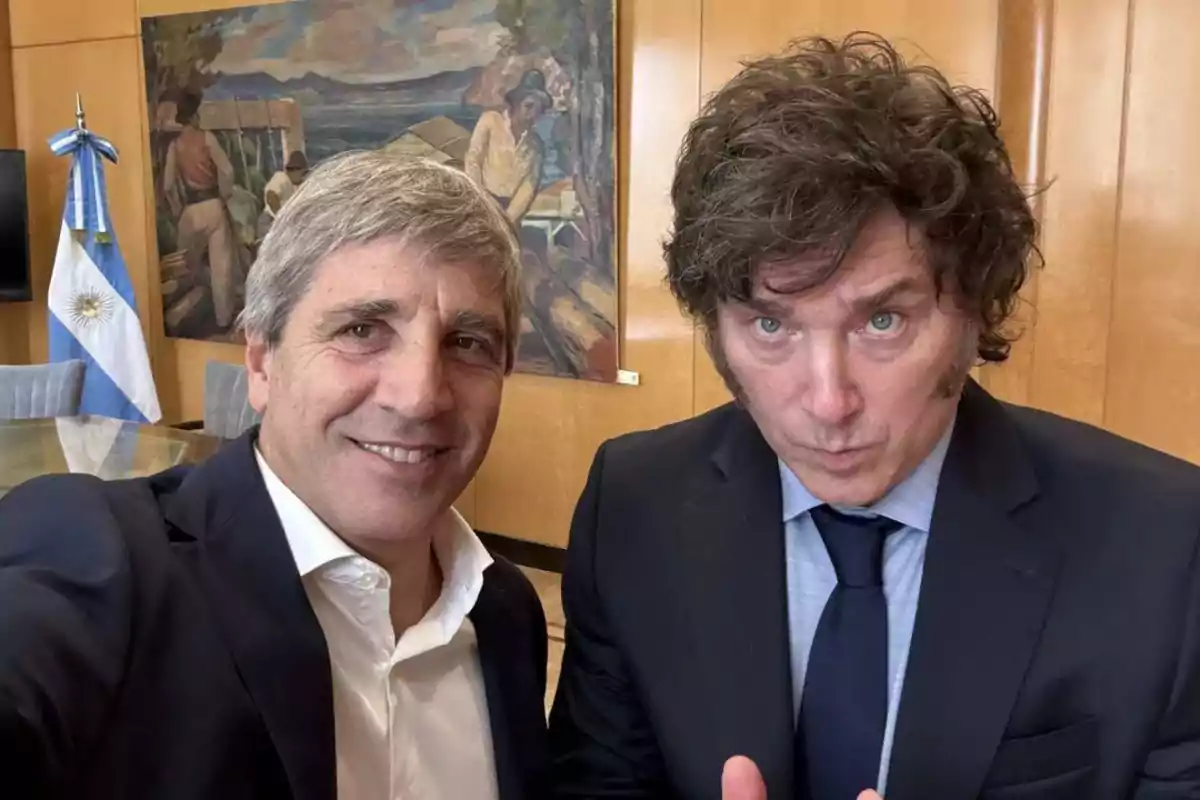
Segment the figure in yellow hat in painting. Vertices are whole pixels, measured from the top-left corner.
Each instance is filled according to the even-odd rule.
[[[529,208],[539,189],[544,159],[544,144],[534,128],[539,118],[554,105],[546,86],[545,76],[540,70],[531,69],[525,72],[517,85],[505,93],[505,107],[484,111],[475,127],[465,159],[465,173],[495,197],[513,223],[519,222]]]

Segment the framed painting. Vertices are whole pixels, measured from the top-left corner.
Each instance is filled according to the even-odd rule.
[[[243,302],[245,276],[272,221],[310,169],[328,156],[351,149],[383,149],[400,157],[429,158],[460,168],[483,186],[519,226],[525,298],[516,371],[599,381],[614,381],[618,369],[614,0],[296,0],[289,2],[143,19],[143,41],[165,330],[169,337],[239,342],[236,319]]]

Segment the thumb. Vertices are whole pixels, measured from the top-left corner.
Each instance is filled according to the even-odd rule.
[[[858,795],[858,800],[884,800],[875,790],[865,790]]]
[[[734,756],[725,762],[722,777],[722,800],[767,800],[766,787],[760,772],[753,761],[743,756]]]

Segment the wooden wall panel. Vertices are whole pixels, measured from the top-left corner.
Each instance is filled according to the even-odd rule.
[[[1030,192],[1043,183],[1050,62],[1052,53],[1054,0],[1001,0],[999,7],[998,63],[994,104],[1000,115],[1001,135],[1006,143],[1018,179]],[[1008,329],[1022,335],[1013,344],[1008,360],[999,365],[989,364],[979,368],[975,375],[987,389],[997,396],[1018,404],[1027,402],[1033,354],[1039,274],[1031,271]],[[1042,212],[1040,195],[1031,199],[1034,216],[1040,220]]]
[[[0,148],[12,148],[16,146],[16,113],[13,94],[12,65],[12,45],[10,28],[4,24],[8,17],[10,0],[0,0]]]
[[[943,68],[953,80],[991,90],[995,82],[996,42],[998,18],[998,0],[809,0],[799,3],[776,0],[704,0],[702,93],[712,92],[736,73],[740,60],[773,53],[793,38],[817,34],[836,38],[856,30],[867,30],[885,36],[897,44],[906,55]]]
[[[787,41],[800,36],[819,34],[835,38],[857,30],[869,30],[893,40],[910,59],[934,64],[946,72],[951,80],[980,88],[992,94],[996,83],[998,0],[809,0],[795,3],[778,0],[704,0],[701,89],[705,96],[716,90],[739,70],[739,61],[778,51]],[[729,395],[702,346],[703,337],[697,332],[694,408],[699,413],[729,400]]]
[[[74,124],[74,91],[81,92],[89,125],[114,143],[120,154],[119,165],[105,164],[111,218],[127,265],[140,310],[147,309],[146,224],[143,178],[144,162],[137,39],[126,38],[14,49],[13,53],[18,143],[27,153],[30,189],[30,229],[35,298],[29,313],[30,354],[33,361],[46,360],[47,348],[45,299],[61,223],[69,159],[54,157],[46,144],[51,135]],[[62,75],[75,76],[68,86],[63,86]],[[144,330],[148,330],[147,314],[141,313]]]
[[[0,149],[16,148],[15,109],[12,88],[12,73],[11,42],[8,27],[5,23],[8,17],[8,0],[0,0]],[[20,364],[29,362],[27,327],[27,304],[0,303],[0,364]]]
[[[10,0],[10,23],[14,48],[30,46],[107,39],[137,35],[137,0]],[[65,70],[57,74],[60,84],[71,79]],[[68,88],[62,85],[60,91]]]
[[[1109,327],[1105,425],[1119,433],[1195,461],[1200,461],[1200,384],[1194,365],[1200,363],[1200,326],[1196,326],[1196,309],[1200,303],[1200,227],[1195,223],[1200,216],[1200,154],[1195,145],[1195,132],[1200,122],[1200,53],[1194,45],[1194,31],[1200,28],[1200,4],[1190,0],[1157,0],[1135,4],[1132,20],[1123,173],[1111,323]]]
[[[1032,342],[1027,388],[1020,401],[1095,424],[1103,423],[1119,188],[1129,0],[1056,0],[1043,179],[1052,182],[1041,198],[1043,225],[1042,245],[1045,265],[1037,277],[1037,326],[1025,337]]]
[[[476,523],[481,529],[557,545],[565,545],[570,517],[596,449],[603,439],[634,429],[651,427],[690,416],[692,408],[691,378],[693,357],[691,329],[662,285],[663,271],[660,244],[670,213],[667,195],[677,144],[696,109],[699,62],[700,10],[697,0],[656,0],[652,3],[624,1],[619,8],[619,103],[622,248],[621,301],[623,312],[623,367],[639,372],[642,384],[634,388],[518,375],[506,386],[503,417],[488,459],[476,482]]]
[[[0,304],[0,364],[25,364],[30,362],[27,328],[27,303],[18,304]]]
[[[30,193],[30,229],[36,301],[30,311],[31,357],[40,361],[46,358],[46,325],[44,301],[60,229],[69,159],[53,157],[46,142],[53,133],[74,125],[74,92],[77,88],[83,98],[89,124],[115,143],[120,153],[119,165],[105,164],[110,210],[123,254],[128,264],[140,308],[147,308],[142,197],[141,175],[143,167],[136,77],[137,49],[134,38],[16,49],[13,56],[19,144],[28,154]],[[61,78],[63,73],[79,76],[67,91],[62,91]]]

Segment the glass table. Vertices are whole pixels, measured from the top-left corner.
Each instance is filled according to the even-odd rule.
[[[185,463],[195,463],[214,453],[225,440],[196,431],[181,430],[160,425],[141,424],[95,416],[78,416],[47,419],[0,421],[0,496],[25,481],[43,474],[77,472],[93,474],[105,479],[116,479],[145,476]]]

